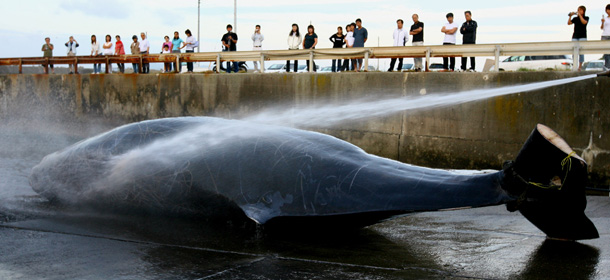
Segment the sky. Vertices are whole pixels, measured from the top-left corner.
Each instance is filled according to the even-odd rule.
[[[328,39],[336,30],[337,26],[344,26],[358,18],[362,19],[363,25],[368,31],[369,37],[365,46],[391,46],[397,19],[404,19],[406,28],[412,24],[411,14],[417,13],[424,24],[424,41],[426,45],[441,45],[443,37],[440,29],[446,21],[445,16],[449,11],[455,13],[455,23],[461,24],[464,20],[463,11],[472,10],[473,20],[478,21],[477,43],[502,43],[567,41],[571,39],[574,27],[567,25],[568,13],[576,10],[579,5],[585,5],[590,19],[587,29],[589,40],[599,40],[601,35],[601,18],[607,3],[598,0],[568,1],[561,0],[549,1],[514,0],[510,1],[431,1],[385,0],[381,1],[361,0],[253,1],[237,0],[237,23],[234,30],[239,37],[238,50],[252,50],[252,42],[250,38],[256,24],[261,24],[264,37],[263,49],[287,49],[286,39],[293,23],[297,23],[303,31],[310,23],[314,25],[319,41],[317,48],[329,48],[333,45]],[[94,34],[100,39],[107,35],[120,35],[124,42],[130,42],[132,35],[147,32],[151,45],[151,53],[160,53],[164,35],[172,37],[174,31],[180,31],[181,38],[185,39],[184,30],[189,29],[198,36],[198,0],[104,0],[100,1],[80,0],[1,0],[3,14],[0,18],[0,57],[27,57],[42,56],[41,48],[45,37],[50,37],[55,47],[54,56],[65,55],[66,49],[63,45],[72,34],[80,44],[78,55],[90,55],[90,36]],[[222,50],[220,39],[226,31],[225,26],[234,22],[234,0],[201,0],[200,47],[202,52]],[[597,55],[587,55],[586,60],[597,59]],[[458,43],[462,40],[459,34]]]

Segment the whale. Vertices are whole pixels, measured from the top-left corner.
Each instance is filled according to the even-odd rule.
[[[594,225],[585,215],[586,199],[584,189],[586,182],[586,163],[551,129],[541,124],[536,127],[516,159],[505,164],[503,170],[467,173],[416,166],[369,154],[357,146],[326,134],[287,127],[211,117],[179,117],[143,121],[125,125],[84,140],[44,157],[32,170],[29,181],[34,191],[51,202],[72,207],[89,207],[98,211],[129,211],[210,217],[240,216],[268,228],[292,226],[307,228],[359,228],[412,213],[506,204],[509,211],[519,211],[549,237],[573,240],[598,238],[598,233]],[[560,161],[569,161],[570,169],[556,167]]]

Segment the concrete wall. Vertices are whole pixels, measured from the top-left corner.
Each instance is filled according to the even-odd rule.
[[[523,73],[357,73],[309,74],[261,74],[127,75],[0,75],[0,118],[7,120],[21,117],[54,119],[58,121],[73,119],[86,121],[102,118],[109,122],[120,123],[173,116],[202,115],[237,118],[274,106],[289,108],[321,103],[348,101],[361,98],[378,99],[399,95],[408,96],[504,86],[551,80],[579,75],[571,72]],[[443,108],[414,112],[405,112],[368,120],[349,123],[330,129],[316,129],[353,143],[371,153],[409,163],[431,167],[469,169],[500,168],[503,161],[514,159],[524,141],[537,123],[544,123],[558,132],[580,154],[589,162],[592,178],[596,184],[606,186],[610,183],[610,134],[610,120],[605,108],[610,108],[610,78],[596,78],[537,91],[517,94]]]

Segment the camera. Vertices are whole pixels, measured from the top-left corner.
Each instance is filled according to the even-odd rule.
[[[569,16],[576,15],[579,13],[577,12],[570,12],[568,15]]]

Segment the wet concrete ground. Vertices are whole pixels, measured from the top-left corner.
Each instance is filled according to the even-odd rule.
[[[172,278],[195,279],[610,279],[610,199],[606,197],[590,197],[586,213],[596,225],[601,235],[599,239],[576,242],[547,240],[543,234],[519,214],[507,212],[503,206],[453,211],[423,213],[399,218],[356,231],[336,233],[318,229],[319,234],[298,234],[270,235],[260,231],[243,229],[239,225],[213,224],[204,221],[182,220],[176,218],[112,216],[58,209],[35,194],[28,185],[27,177],[31,168],[45,155],[78,140],[80,136],[67,137],[64,133],[44,131],[28,132],[0,127],[0,241],[0,279],[168,279]]]

